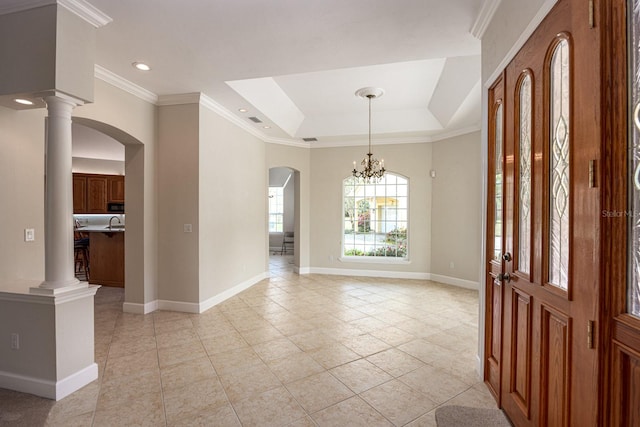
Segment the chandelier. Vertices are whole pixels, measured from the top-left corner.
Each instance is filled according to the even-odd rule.
[[[381,88],[367,87],[356,91],[354,95],[364,98],[368,98],[369,106],[369,122],[368,145],[368,152],[365,157],[360,163],[363,169],[359,171],[356,167],[356,161],[353,162],[353,169],[352,173],[355,178],[361,179],[368,183],[372,180],[376,182],[383,177],[385,171],[384,164],[384,158],[379,161],[375,158],[373,156],[371,148],[371,100],[379,97],[383,95],[384,91]]]

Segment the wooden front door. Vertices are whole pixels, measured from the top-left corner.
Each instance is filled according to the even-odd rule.
[[[595,426],[598,419],[598,353],[592,332],[598,313],[600,275],[599,250],[600,195],[595,174],[600,154],[600,89],[598,29],[592,28],[587,2],[577,0],[560,0],[497,80],[489,92],[489,184],[487,246],[485,380],[498,401],[516,426]]]
[[[603,365],[604,374],[603,425],[620,426],[640,426],[640,0],[610,0],[610,7],[606,8],[607,26],[612,34],[607,39],[605,61],[612,65],[605,71],[607,78],[612,84],[606,100],[609,112],[607,127],[608,155],[605,162],[603,181],[611,183],[605,190],[602,214],[602,231],[603,251],[606,257],[603,263],[605,281],[606,305],[602,318],[604,326],[601,340],[603,347],[607,349],[607,359]]]

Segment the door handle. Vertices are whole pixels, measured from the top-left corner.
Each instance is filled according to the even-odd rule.
[[[509,273],[500,273],[499,275],[498,273],[497,279],[501,281],[506,281],[508,284],[511,280],[511,277]]]

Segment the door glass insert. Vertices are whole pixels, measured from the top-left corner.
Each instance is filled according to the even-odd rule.
[[[532,116],[531,76],[527,74],[521,81],[519,89],[519,206],[518,239],[518,270],[526,274],[530,273],[531,221],[531,162]]]
[[[551,59],[550,68],[550,167],[549,234],[549,283],[564,290],[568,290],[569,264],[569,218],[570,200],[569,196],[570,186],[569,154],[570,134],[570,82],[569,45],[567,40],[562,40],[556,46]]]
[[[503,107],[500,103],[496,109],[494,126],[495,132],[494,142],[495,146],[495,177],[494,182],[495,186],[494,221],[494,260],[501,260],[503,225],[502,227],[503,197],[503,163],[502,159],[503,153]]]
[[[630,151],[629,159],[630,201],[629,230],[629,271],[627,308],[628,312],[640,318],[640,0],[633,0],[628,2],[630,14],[628,19],[629,37],[629,102],[630,110],[629,147]]]

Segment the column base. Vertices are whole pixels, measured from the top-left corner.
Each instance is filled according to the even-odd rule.
[[[81,282],[75,277],[72,279],[60,281],[45,281],[40,284],[38,288],[31,288],[31,293],[35,293],[47,295],[53,295],[70,290],[81,288],[86,288],[89,284],[86,282]],[[42,290],[42,292],[36,291],[37,289]]]

